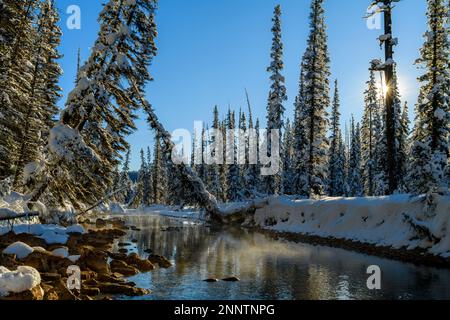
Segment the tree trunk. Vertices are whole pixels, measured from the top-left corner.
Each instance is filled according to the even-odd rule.
[[[384,70],[387,88],[388,88],[385,99],[386,106],[386,129],[387,157],[387,161],[388,185],[389,183],[388,193],[391,194],[397,189],[397,184],[395,172],[396,165],[395,156],[395,122],[394,101],[393,78],[394,63],[390,63],[385,65],[385,70]],[[384,23],[385,35],[392,35],[384,42],[385,46],[385,58],[386,62],[393,61],[392,23],[392,14],[391,10],[392,0],[384,0],[384,4],[387,8],[384,12]]]

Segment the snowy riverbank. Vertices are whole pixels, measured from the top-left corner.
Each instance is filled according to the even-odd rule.
[[[450,196],[434,196],[435,207],[425,210],[424,197],[412,197],[408,195],[396,195],[388,197],[344,198],[326,198],[319,200],[295,200],[285,197],[274,197],[269,200],[269,205],[257,210],[254,218],[256,226],[281,233],[293,233],[355,241],[380,246],[387,246],[396,249],[404,248],[409,250],[418,249],[423,249],[432,254],[446,258],[450,258]]]

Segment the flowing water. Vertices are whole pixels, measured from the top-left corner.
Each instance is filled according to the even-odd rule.
[[[152,215],[137,215],[126,217],[130,224],[137,226],[142,231],[132,231],[125,240],[138,240],[129,249],[145,257],[145,251],[149,249],[155,253],[166,257],[174,264],[170,269],[157,269],[149,273],[145,273],[129,278],[140,287],[150,289],[153,294],[136,299],[206,299],[210,300],[223,299],[286,299],[291,300],[308,299],[450,299],[450,270],[423,267],[334,248],[276,240],[257,232],[231,228],[216,229],[190,220]],[[368,278],[367,269],[369,265],[378,265],[381,269],[381,290],[369,290],[366,283]],[[220,279],[236,275],[242,281],[206,283],[202,280],[209,278]]]

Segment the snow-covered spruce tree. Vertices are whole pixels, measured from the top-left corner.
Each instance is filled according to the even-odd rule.
[[[32,61],[33,46],[36,36],[35,24],[38,4],[38,0],[19,1],[13,0],[3,0],[0,5],[0,179],[8,177],[14,174],[20,138],[24,128],[27,124],[23,122],[24,115],[27,111],[27,104],[30,102],[29,97],[32,75],[31,74],[34,68]]]
[[[370,70],[370,76],[365,93],[365,105],[361,130],[361,167],[364,190],[364,195],[369,196],[373,196],[375,193],[375,174],[376,176],[375,166],[377,161],[376,158],[375,151],[377,140],[376,133],[381,124],[376,122],[379,120],[380,108],[378,102],[378,94],[374,70]]]
[[[138,172],[138,177],[136,182],[135,187],[133,198],[131,202],[131,207],[137,208],[142,205],[147,207],[150,203],[150,196],[149,192],[150,190],[149,181],[150,183],[149,174],[149,169],[148,171],[149,166],[146,160],[145,154],[143,149],[141,149],[140,154],[141,164],[140,168]]]
[[[349,168],[350,149],[351,149],[350,135],[348,127],[349,127],[347,122],[345,125],[345,129],[344,138],[342,142],[341,151],[341,152],[343,156],[344,170],[343,168],[344,176],[344,184],[343,188],[345,197],[346,196],[348,196],[349,192],[348,180]]]
[[[419,194],[431,192],[448,192],[449,182],[445,174],[446,168],[449,164],[449,147],[450,99],[449,95],[450,87],[449,48],[449,3],[445,0],[428,0],[428,10],[427,15],[429,28],[425,34],[425,42],[420,52],[420,57],[416,63],[424,68],[425,72],[419,79],[421,86],[418,102],[416,106],[416,116],[412,139],[411,156],[409,168],[408,183],[409,190],[415,194]]]
[[[359,123],[355,126],[354,120],[352,118],[351,133],[351,145],[349,163],[348,184],[350,197],[359,197],[363,195],[363,189],[361,175],[361,155],[360,132],[360,128]]]
[[[153,175],[153,191],[154,195],[153,198],[153,202],[157,204],[164,204],[165,202],[166,181],[165,160],[165,156],[162,150],[161,139],[158,133],[156,133],[154,148],[154,152]]]
[[[194,133],[193,150],[192,160],[193,158],[193,167],[196,173],[206,186],[208,177],[207,166],[205,163],[205,159],[206,145],[205,129],[204,125],[199,133],[197,129]],[[197,157],[197,163],[194,161]]]
[[[399,140],[399,145],[400,155],[405,158],[399,162],[403,165],[399,169],[400,174],[402,178],[401,192],[407,192],[408,189],[407,186],[408,164],[411,147],[411,135],[409,114],[409,110],[408,103],[405,101],[403,106],[401,120],[401,132],[404,134],[400,137],[403,138]]]
[[[324,18],[323,0],[313,0],[311,5],[310,24],[310,34],[308,40],[307,48],[303,58],[303,68],[305,80],[304,89],[304,111],[305,117],[304,121],[307,141],[306,170],[308,193],[309,197],[321,196],[325,194],[326,190],[328,144],[327,134],[328,118],[327,109],[330,104],[329,91],[329,78],[330,74],[329,65],[330,61],[328,51],[326,29]]]
[[[249,187],[247,183],[247,178],[246,176],[249,169],[249,136],[247,128],[247,121],[246,117],[245,112],[241,112],[239,124],[239,139],[238,141],[239,151],[238,155],[239,159],[239,164],[240,182],[239,182],[241,194],[247,199],[252,198],[253,194]]]
[[[328,181],[328,194],[331,196],[341,196],[344,194],[343,185],[343,162],[341,150],[342,139],[340,127],[340,101],[338,85],[338,81],[335,79],[335,89],[332,108],[331,117],[331,125],[330,146],[328,160],[329,158]]]
[[[383,196],[389,194],[389,185],[387,169],[387,162],[386,151],[387,147],[386,143],[385,124],[386,123],[383,116],[384,112],[373,114],[374,118],[375,128],[374,135],[376,141],[374,151],[374,196]]]
[[[394,191],[401,192],[405,191],[405,178],[407,162],[408,153],[407,146],[407,141],[409,133],[409,129],[408,126],[405,127],[402,110],[402,104],[398,87],[398,79],[395,67],[394,68],[394,75],[392,83],[392,93],[394,97],[394,102],[393,106],[394,110],[395,153],[395,172],[397,183],[397,189]]]
[[[282,177],[283,187],[282,191],[283,194],[292,195],[293,193],[292,183],[293,179],[292,165],[293,159],[293,137],[291,125],[289,120],[287,118],[285,126],[283,140],[283,153],[282,157],[283,161],[283,170]]]
[[[229,144],[227,154],[228,163],[227,178],[227,201],[233,202],[234,201],[238,201],[242,199],[240,191],[240,173],[239,166],[237,163],[236,151],[235,122],[235,115],[234,111],[229,110],[227,117],[227,126],[228,132],[227,143]]]
[[[129,148],[126,153],[125,158],[123,162],[123,165],[122,170],[120,174],[119,183],[120,189],[122,190],[118,195],[119,202],[124,204],[128,204],[131,199],[133,195],[133,184],[130,177],[129,172],[130,161],[131,151]]]
[[[336,172],[336,176],[335,180],[336,182],[335,186],[336,194],[339,196],[345,196],[348,190],[347,185],[347,171],[346,169],[348,165],[347,160],[347,152],[343,138],[341,133],[339,130],[338,139],[338,149],[337,151],[339,155],[336,160],[336,167],[339,168]]]
[[[69,202],[77,208],[89,204],[96,203],[105,193],[111,183],[111,172],[120,159],[120,153],[125,151],[128,145],[125,139],[135,128],[134,122],[136,109],[140,106],[135,89],[141,90],[147,81],[152,80],[147,69],[156,51],[154,41],[156,30],[154,15],[156,0],[139,0],[131,1],[111,0],[104,6],[99,18],[100,30],[90,57],[80,70],[80,79],[74,90],[69,94],[66,106],[57,125],[51,130],[49,148],[51,152],[40,180],[33,193],[32,202],[40,199],[45,192],[58,198],[58,204],[65,204]]]
[[[250,130],[255,130],[254,134],[248,136],[248,150],[249,162],[246,169],[245,176],[245,182],[246,186],[251,198],[255,197],[260,186],[260,178],[259,163],[258,159],[259,155],[259,122],[258,120],[256,126],[254,125],[253,118],[253,113],[248,93],[246,90],[246,96],[249,115],[248,126],[250,132],[253,132]],[[250,152],[254,153],[252,156]]]
[[[228,187],[227,185],[228,167],[226,164],[227,149],[226,151],[227,140],[226,127],[227,129],[226,121],[222,121],[220,124],[220,128],[222,133],[223,143],[223,164],[219,166],[220,184],[221,195],[217,198],[224,202],[228,201],[227,200],[227,191]]]
[[[209,170],[208,177],[209,177],[208,182],[208,190],[218,199],[222,193],[220,179],[219,164],[214,162],[208,166],[208,172]],[[219,131],[220,129],[219,111],[217,106],[215,106],[213,112],[213,120],[212,129]],[[216,146],[219,142],[216,136],[212,136],[209,141],[211,157],[214,160],[216,156]]]
[[[293,193],[299,195],[304,196],[308,196],[308,187],[307,156],[308,152],[307,148],[306,125],[305,90],[305,79],[303,70],[303,66],[301,66],[299,85],[299,92],[295,99],[294,106],[293,140],[293,147],[294,151],[293,158]]]
[[[259,155],[261,144],[260,128],[261,128],[260,122],[259,118],[257,118],[255,124],[256,138],[257,142],[258,158],[258,162],[256,166],[256,174],[255,183],[256,187],[255,190],[260,193],[264,192],[262,183],[262,179],[261,170],[262,166],[260,162]]]
[[[152,163],[153,163],[151,151],[150,147],[147,147],[146,159],[147,169],[147,181],[145,185],[147,187],[144,191],[144,200],[146,205],[151,205],[153,202],[153,170]]]
[[[57,61],[60,57],[58,50],[62,33],[58,25],[59,17],[57,10],[52,1],[44,1],[40,3],[35,38],[33,42],[32,59],[33,68],[30,74],[31,76],[28,94],[29,99],[25,106],[22,120],[25,125],[22,130],[19,136],[17,154],[15,160],[14,189],[20,191],[24,191],[22,186],[28,182],[33,180],[33,169],[39,167],[42,160],[42,152],[48,138],[49,132],[55,123],[54,120],[58,110],[57,103],[61,95],[61,89],[58,84],[62,71]],[[23,176],[24,169],[26,169],[28,175],[24,181]]]
[[[271,143],[271,130],[280,130],[279,139],[280,153],[277,158],[279,162],[279,166],[280,170],[277,174],[265,176],[263,180],[266,193],[271,194],[279,194],[282,190],[282,162],[281,158],[282,150],[282,140],[281,131],[283,127],[283,116],[285,109],[282,103],[287,100],[285,83],[285,79],[282,73],[284,68],[284,64],[282,60],[283,56],[283,47],[281,29],[281,6],[277,5],[274,10],[273,25],[272,30],[273,36],[271,52],[271,63],[267,70],[270,74],[271,87],[268,100],[267,111],[267,127],[268,135],[266,139],[268,156],[272,156]]]
[[[140,152],[141,164],[139,171],[138,169],[138,174],[137,179],[134,185],[133,192],[132,196],[128,204],[129,208],[137,208],[143,205],[144,190],[144,186],[146,170],[146,164],[145,162],[143,149],[142,148]]]

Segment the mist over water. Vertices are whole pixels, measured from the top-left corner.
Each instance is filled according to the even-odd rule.
[[[146,250],[151,249],[153,253],[166,256],[174,265],[167,269],[157,269],[149,273],[139,275],[129,278],[139,286],[152,290],[152,294],[143,299],[277,299],[300,300],[381,299],[450,299],[450,270],[439,270],[361,254],[340,249],[294,243],[282,240],[275,240],[262,234],[237,228],[213,228],[184,219],[164,217],[156,215],[138,215],[126,217],[129,222],[142,230],[140,232],[132,231],[127,240],[138,240],[132,250],[143,256],[147,256]],[[369,290],[365,284],[369,276],[366,272],[369,265],[379,265],[382,272],[382,290]],[[209,278],[220,279],[236,275],[241,282],[223,282],[208,283],[201,280]]]

